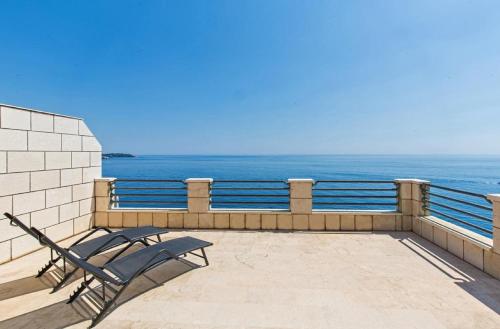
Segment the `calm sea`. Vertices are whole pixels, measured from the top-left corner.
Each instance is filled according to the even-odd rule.
[[[392,180],[396,178],[418,178],[428,180],[436,184],[483,194],[500,193],[500,156],[432,156],[354,155],[333,155],[297,156],[138,156],[134,158],[116,158],[103,160],[103,176],[108,177],[129,178],[183,179],[193,177],[210,177],[216,179],[252,179],[256,180],[298,178],[353,180]],[[474,220],[473,222],[482,226],[485,224]],[[458,214],[460,218],[469,219],[465,216]],[[484,215],[491,215],[480,211]]]
[[[371,155],[367,156],[337,155],[303,156],[156,156],[138,156],[134,158],[114,158],[103,161],[103,175],[108,177],[127,178],[164,178],[183,179],[191,177],[210,177],[216,179],[280,179],[295,178],[332,179],[360,179],[367,180],[374,179],[417,178],[424,179],[444,185],[482,193],[500,193],[500,156],[389,156]]]

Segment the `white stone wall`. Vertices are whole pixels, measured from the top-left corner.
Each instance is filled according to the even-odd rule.
[[[94,179],[101,177],[101,146],[82,119],[9,106],[0,105],[0,218],[4,218],[3,212],[13,213],[26,223],[43,231],[50,237],[57,241],[89,229],[93,221],[94,205]],[[8,261],[40,248],[38,242],[18,228],[10,225],[5,219],[0,222],[0,263]]]

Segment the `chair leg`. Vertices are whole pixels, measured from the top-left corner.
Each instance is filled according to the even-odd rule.
[[[128,286],[128,284],[126,284],[120,289],[112,299],[105,303],[103,308],[95,318],[93,318],[90,328],[94,327],[95,325],[99,323],[106,314],[110,307],[113,305],[123,292]]]
[[[205,262],[205,266],[208,266],[209,264],[208,259],[205,252],[204,248],[201,248],[201,253],[202,251],[203,258]]]
[[[35,276],[38,278],[40,277],[50,269],[53,265],[55,263],[61,259],[61,257],[59,256],[55,259],[50,261],[43,267],[39,270],[37,275]]]
[[[67,303],[68,304],[72,303],[85,289],[94,279],[94,277],[92,277],[88,280],[84,280],[76,290],[71,294]]]

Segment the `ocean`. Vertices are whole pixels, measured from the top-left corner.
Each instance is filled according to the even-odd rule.
[[[289,178],[391,180],[397,178],[418,178],[432,181],[434,183],[485,194],[490,193],[500,193],[500,156],[466,156],[376,155],[341,155],[245,156],[197,156],[146,155],[133,158],[114,158],[103,161],[103,177],[182,179],[193,177],[210,177],[216,179],[285,179]]]
[[[324,155],[236,156],[145,155],[132,158],[114,158],[103,160],[103,177],[146,179],[182,179],[198,177],[207,177],[217,179],[252,180],[284,180],[290,178],[312,178],[318,180],[392,180],[398,178],[416,178],[428,180],[435,184],[481,194],[500,193],[500,156],[446,156],[424,155]],[[492,225],[471,218],[460,213],[453,215],[484,227]],[[479,210],[479,215],[492,216],[486,211]],[[442,203],[452,205],[448,200],[438,200]],[[464,196],[464,200],[475,201]],[[466,211],[473,209],[466,207]]]

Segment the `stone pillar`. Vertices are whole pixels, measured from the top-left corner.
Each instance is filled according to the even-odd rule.
[[[214,179],[208,178],[190,178],[184,181],[187,183],[188,199],[188,213],[207,213],[210,209],[210,187]]]
[[[96,178],[94,187],[95,191],[95,208],[96,212],[105,212],[109,210],[111,206],[111,192],[116,178]]]
[[[402,213],[403,217],[402,230],[407,231],[412,230],[412,224],[417,217],[430,215],[428,211],[424,210],[424,202],[423,198],[428,188],[429,181],[417,179],[396,179],[395,182],[398,186],[399,193],[398,204],[398,211]]]
[[[486,197],[492,202],[493,210],[493,248],[490,250],[484,252],[484,271],[488,273],[494,277],[500,280],[500,194],[491,194]]]
[[[314,179],[288,179],[289,186],[290,190],[290,210],[292,214],[312,214],[312,186],[314,183]]]
[[[486,197],[492,202],[493,210],[493,251],[498,254],[500,254],[500,194],[491,194]]]

